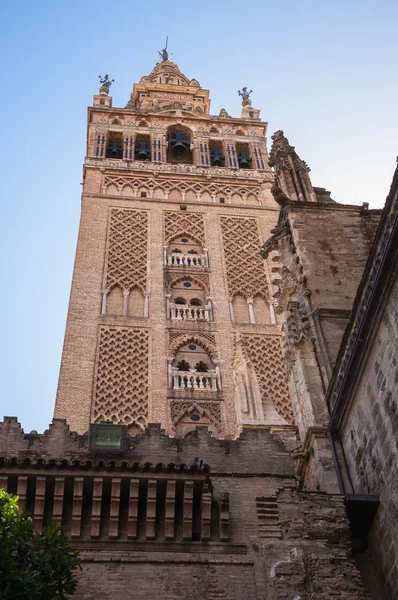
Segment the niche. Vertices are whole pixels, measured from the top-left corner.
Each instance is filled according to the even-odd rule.
[[[233,308],[234,318],[235,322],[240,323],[250,323],[250,316],[249,311],[248,304],[244,296],[239,294],[234,297],[233,302]]]
[[[110,290],[107,296],[106,303],[106,314],[113,316],[123,316],[123,292],[121,288],[117,285]]]
[[[141,290],[136,287],[131,289],[128,300],[128,315],[136,317],[144,317],[144,296]]]
[[[266,300],[260,295],[255,295],[253,302],[253,306],[256,324],[270,324],[270,311],[269,306]]]

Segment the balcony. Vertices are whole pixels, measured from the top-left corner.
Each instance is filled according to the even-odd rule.
[[[166,256],[166,262],[167,266],[174,266],[195,267],[199,267],[203,268],[208,266],[207,261],[207,254],[196,254],[192,253],[184,254],[180,252],[172,252]]]
[[[210,308],[207,304],[205,307],[201,306],[189,306],[181,305],[170,303],[170,316],[171,320],[176,321],[210,321]]]
[[[191,369],[188,371],[181,371],[174,367],[172,369],[172,386],[174,390],[194,390],[199,392],[204,391],[216,391],[221,388],[218,383],[218,375],[216,370],[210,370],[205,372],[201,372]]]

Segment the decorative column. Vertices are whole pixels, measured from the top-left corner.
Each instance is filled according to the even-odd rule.
[[[247,301],[249,312],[250,320],[251,324],[255,324],[255,318],[253,304],[253,298],[248,298]]]
[[[128,316],[128,302],[130,291],[131,290],[123,290],[123,301],[124,299],[123,308],[123,316]]]

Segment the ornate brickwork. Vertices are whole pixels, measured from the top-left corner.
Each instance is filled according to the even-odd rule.
[[[248,350],[249,356],[254,366],[260,385],[262,395],[273,400],[276,409],[281,416],[290,424],[294,424],[294,418],[285,374],[286,370],[281,348],[281,340],[278,336],[255,335],[244,336]]]
[[[114,327],[101,327],[94,397],[94,408],[93,421],[98,422],[106,420],[129,425],[134,423],[142,427],[146,426],[148,414],[148,334],[147,330],[141,329]]]
[[[256,219],[250,218],[221,217],[221,225],[226,266],[229,293],[232,297],[238,294],[242,294],[247,298],[260,294],[267,298],[268,296],[268,287],[263,262],[260,255],[260,244],[259,233]]]
[[[200,244],[205,246],[203,217],[201,214],[177,212],[178,211],[167,211],[165,214],[165,238],[166,244],[176,236],[184,234],[193,238]]]
[[[128,291],[135,285],[145,293],[146,288],[147,266],[147,252],[148,218],[146,211],[132,210],[112,209],[110,215],[108,258],[107,264],[106,285],[107,290],[116,284]]]
[[[215,358],[216,354],[216,346],[215,339],[214,335],[210,333],[200,332],[200,335],[196,332],[188,332],[180,333],[182,332],[171,331],[169,334],[169,343],[170,351],[172,355],[176,352],[179,347],[186,343],[191,342],[196,343],[204,348],[209,354],[210,358]]]
[[[220,427],[221,417],[220,408],[220,404],[215,402],[187,402],[172,402],[171,407],[171,416],[173,424],[178,423],[182,417],[187,416],[195,412],[202,416],[206,415],[219,431]]]
[[[170,291],[179,281],[187,281],[197,283],[199,287],[203,287],[204,291],[209,295],[210,289],[209,278],[208,274],[204,273],[195,273],[195,275],[189,275],[185,274],[182,276],[178,269],[174,272],[170,270],[165,272],[165,285]]]

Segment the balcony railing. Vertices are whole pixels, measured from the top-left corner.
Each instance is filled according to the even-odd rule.
[[[210,311],[207,306],[203,307],[199,306],[189,306],[170,304],[170,316],[172,320],[197,321],[210,321]]]
[[[169,266],[176,266],[199,267],[207,267],[207,256],[204,254],[186,254],[174,252],[168,254],[166,258],[166,264]]]
[[[175,366],[172,370],[173,389],[178,390],[183,390],[190,389],[200,391],[215,391],[219,389],[217,372],[216,370],[212,370],[205,372],[199,372],[193,369],[186,371],[179,371]]]

